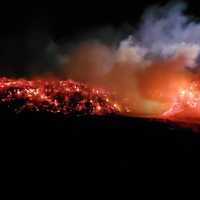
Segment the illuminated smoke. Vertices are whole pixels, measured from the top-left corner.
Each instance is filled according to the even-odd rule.
[[[63,64],[65,71],[66,77],[72,78],[76,80],[80,80],[91,84],[103,86],[117,92],[120,97],[122,102],[130,106],[130,111],[133,115],[154,116],[159,116],[171,109],[179,97],[180,92],[186,88],[190,87],[190,83],[195,79],[197,83],[197,77],[198,72],[194,73],[194,71],[198,71],[198,64],[200,49],[200,25],[184,14],[186,7],[184,3],[175,4],[171,3],[162,7],[155,6],[147,10],[143,16],[141,24],[135,32],[126,39],[119,41],[118,46],[109,45],[96,41],[81,43],[79,47],[72,50],[70,54],[64,58],[66,58]]]

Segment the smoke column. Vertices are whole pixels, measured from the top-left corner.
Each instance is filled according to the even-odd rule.
[[[156,6],[149,8],[144,14],[141,22],[137,30],[125,39],[121,41],[116,45],[108,45],[97,40],[82,42],[78,47],[73,49],[68,55],[63,57],[63,67],[67,78],[71,78],[77,80],[96,85],[100,85],[117,92],[119,97],[124,104],[127,104],[133,115],[154,116],[159,116],[173,108],[182,96],[184,94],[188,98],[184,92],[190,85],[193,80],[198,81],[199,71],[200,35],[200,24],[193,21],[191,17],[184,15],[187,6],[182,3],[170,3],[162,7]]]

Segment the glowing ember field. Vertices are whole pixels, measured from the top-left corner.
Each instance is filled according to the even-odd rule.
[[[102,115],[114,113],[119,112],[117,105],[113,102],[111,102],[111,95],[107,92],[102,89],[89,88],[87,85],[83,84],[70,80],[60,81],[62,80],[48,79],[38,79],[32,80],[16,79],[0,78],[0,105],[9,109],[19,114],[25,111],[32,112],[41,112],[60,113],[66,115]]]
[[[174,93],[167,101],[162,101],[157,98],[152,101],[159,103],[155,113],[147,114],[145,110],[145,104],[142,112],[141,107],[133,107],[133,103],[134,99],[129,100],[125,103],[122,98],[117,97],[117,93],[113,94],[101,88],[92,88],[85,84],[69,80],[47,79],[33,79],[29,80],[21,79],[9,79],[4,77],[0,79],[0,106],[9,109],[18,114],[25,112],[36,112],[59,113],[67,116],[76,115],[97,115],[116,114],[129,115],[139,117],[143,117],[172,120],[173,121],[183,121],[193,123],[199,123],[200,115],[200,81],[192,81],[179,88],[178,92]],[[160,114],[157,113],[160,108]],[[167,104],[169,106],[162,106]]]

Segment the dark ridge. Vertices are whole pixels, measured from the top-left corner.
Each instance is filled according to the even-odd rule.
[[[49,173],[57,173],[62,176],[70,168],[71,170],[84,169],[89,170],[109,168],[113,169],[120,168],[130,168],[137,171],[151,169],[166,168],[181,169],[194,166],[200,153],[200,134],[195,134],[189,129],[179,127],[172,123],[155,120],[119,116],[115,115],[99,116],[64,117],[60,115],[56,116],[48,113],[27,113],[22,116],[13,118],[13,120],[1,120],[1,136],[2,146],[5,158],[4,166],[11,171],[13,166],[19,166],[19,170],[31,171],[37,176],[44,173],[48,177]],[[21,168],[21,166],[26,166],[26,168]]]

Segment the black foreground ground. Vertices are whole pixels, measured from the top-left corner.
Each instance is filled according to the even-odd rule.
[[[111,115],[107,116],[74,117],[66,118],[62,116],[57,116],[39,113],[37,114],[27,113],[22,116],[13,117],[1,116],[1,135],[2,151],[4,159],[3,165],[12,171],[13,166],[18,166],[22,170],[30,170],[34,173],[35,170],[47,172],[48,170],[52,172],[57,171],[64,171],[69,167],[73,169],[81,169],[85,168],[89,169],[100,168],[123,168],[158,167],[163,166],[171,168],[177,164],[182,167],[193,166],[199,160],[200,146],[200,134],[192,132],[190,128],[181,128],[172,123],[152,120]]]

